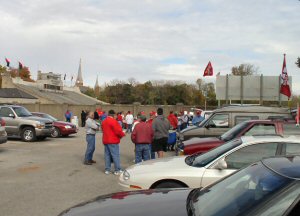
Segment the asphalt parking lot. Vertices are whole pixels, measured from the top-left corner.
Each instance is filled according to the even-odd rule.
[[[81,202],[86,201],[100,195],[119,191],[118,180],[118,176],[104,174],[104,165],[103,146],[101,140],[101,133],[97,134],[96,140],[97,144],[94,159],[98,162],[94,165],[88,166],[82,164],[84,154],[86,146],[84,129],[80,128],[78,134],[66,138],[48,139],[42,142],[26,143],[19,140],[10,140],[5,144],[0,145],[0,207],[1,211],[0,215],[7,216],[55,216],[65,209]],[[126,135],[121,142],[121,164],[123,169],[133,164],[134,156],[134,146],[130,140],[130,136]],[[172,155],[172,151],[167,154]]]

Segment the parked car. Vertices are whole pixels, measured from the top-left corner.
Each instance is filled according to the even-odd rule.
[[[119,184],[123,190],[144,189],[167,188],[189,187],[191,188],[204,187],[232,173],[237,170],[263,158],[280,155],[289,155],[300,154],[300,140],[294,137],[284,138],[280,136],[260,137],[252,137],[243,137],[232,140],[204,154],[195,154],[183,157],[172,157],[146,161],[129,167],[120,175]]]
[[[28,142],[37,140],[42,140],[47,137],[51,136],[52,126],[53,128],[53,121],[47,119],[34,116],[25,108],[21,106],[13,105],[2,105],[0,108],[0,116],[6,121],[5,128],[8,136],[14,136],[21,137],[23,141]]]
[[[276,118],[293,118],[289,109],[274,107],[252,106],[230,106],[214,110],[212,114],[206,119],[196,126],[191,126],[183,130],[177,134],[178,142],[187,140],[196,137],[216,137],[221,135],[236,125],[247,120],[260,120]]]
[[[117,216],[121,215],[126,216],[154,215],[175,216],[242,216],[246,215],[251,216],[295,216],[299,215],[300,209],[300,156],[292,156],[290,157],[276,157],[264,159],[249,166],[205,188],[189,189],[178,189],[150,190],[122,192],[101,196],[89,201],[75,206],[63,212],[58,216],[98,216],[102,215]]]
[[[250,120],[241,123],[237,125],[222,135],[218,137],[198,138],[193,138],[189,140],[184,141],[178,145],[176,150],[182,154],[187,155],[193,154],[197,152],[204,153],[231,140],[242,136],[263,135],[300,135],[300,128],[296,124],[294,120],[289,121],[287,120]]]
[[[32,115],[48,119],[52,121],[53,121],[53,129],[51,135],[51,137],[56,138],[61,136],[65,136],[64,137],[71,135],[69,134],[74,134],[78,132],[78,129],[75,124],[70,123],[68,122],[60,121],[52,116],[48,114],[39,112],[32,112]]]
[[[7,142],[7,134],[5,130],[5,121],[4,119],[0,117],[0,144],[3,144]]]

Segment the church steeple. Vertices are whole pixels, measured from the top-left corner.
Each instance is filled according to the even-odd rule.
[[[77,78],[75,84],[75,86],[83,86],[82,70],[81,67],[81,57],[80,60],[78,72]]]
[[[98,74],[96,80],[96,81],[94,89],[95,95],[97,97],[99,97],[100,93],[100,87],[98,81]]]

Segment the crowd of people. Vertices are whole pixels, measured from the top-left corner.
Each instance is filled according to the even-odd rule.
[[[120,112],[116,113],[113,109],[107,112],[100,110],[96,110],[93,112],[89,112],[82,110],[81,117],[81,126],[86,128],[86,138],[87,146],[84,161],[84,165],[91,165],[96,162],[93,158],[96,143],[95,136],[98,130],[103,132],[102,141],[104,148],[105,174],[111,174],[120,175],[122,171],[120,163],[120,147],[119,149],[120,140],[127,134],[131,135],[131,139],[135,146],[135,163],[138,163],[152,159],[164,157],[164,152],[174,149],[168,147],[172,146],[173,147],[176,141],[176,132],[185,129],[190,121],[194,124],[198,124],[204,119],[201,115],[201,111],[197,111],[196,115],[191,119],[187,112],[183,111],[178,114],[171,111],[167,117],[164,115],[164,111],[162,108],[158,108],[156,112],[153,111],[149,113],[149,117],[148,120],[145,112],[139,112],[135,118],[130,110],[124,116],[124,112]],[[170,133],[175,134],[175,139],[171,140],[170,137]],[[113,162],[114,166],[114,173],[111,168]]]

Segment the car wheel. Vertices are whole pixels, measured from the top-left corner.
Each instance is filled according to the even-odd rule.
[[[35,129],[31,127],[26,127],[22,129],[21,136],[22,140],[26,142],[31,142],[36,140],[36,138]]]
[[[58,128],[55,127],[52,131],[51,133],[51,137],[54,138],[56,138],[60,136],[60,132]]]
[[[186,187],[185,185],[172,181],[164,181],[166,182],[162,182],[158,184],[154,187],[153,187],[154,189],[161,188],[181,188]]]

